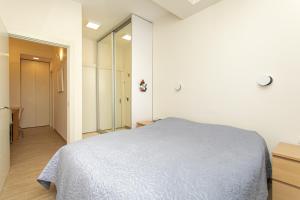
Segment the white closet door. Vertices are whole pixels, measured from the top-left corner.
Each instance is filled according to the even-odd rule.
[[[100,130],[108,130],[112,129],[112,115],[113,117],[112,108],[113,103],[112,96],[112,70],[100,69],[99,72],[99,107],[100,113],[99,111],[100,123]]]
[[[50,99],[49,88],[50,87],[49,82],[49,64],[47,63],[33,61],[23,60],[21,62],[21,104],[24,109],[21,121],[21,127],[25,128],[49,125],[50,111],[50,107],[49,103]]]
[[[26,60],[22,60],[21,63],[21,104],[24,109],[20,125],[22,128],[35,127],[35,98],[36,94],[35,93],[35,67],[34,62]]]
[[[116,95],[115,104],[116,108],[115,115],[115,128],[122,128],[122,110],[123,98],[122,100],[123,94],[123,90],[124,92],[122,81],[122,72],[120,71],[116,71],[116,81],[115,79],[116,87]]]
[[[35,85],[36,91],[36,126],[45,126],[49,125],[50,119],[50,96],[49,92],[50,84],[50,80],[49,64],[47,63],[41,62],[37,62],[35,63],[36,67],[36,87]]]
[[[124,77],[125,75],[125,83],[124,81],[125,87],[125,99],[124,97],[125,105],[125,126],[130,127],[131,127],[131,80],[130,71],[126,72],[125,71]]]

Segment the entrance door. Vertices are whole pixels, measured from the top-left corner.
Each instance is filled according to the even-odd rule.
[[[50,80],[49,63],[41,62],[26,60],[22,60],[21,63],[21,104],[24,110],[21,121],[21,127],[24,128],[43,126],[48,126],[50,119]]]
[[[8,36],[4,26],[0,19],[0,191],[1,189],[9,169],[10,161],[9,135],[10,113],[8,108],[9,104],[9,81],[8,46]]]

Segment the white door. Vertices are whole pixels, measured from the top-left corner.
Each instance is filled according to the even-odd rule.
[[[20,124],[22,128],[35,127],[35,91],[36,93],[35,86],[35,67],[34,62],[26,60],[22,60],[21,63],[21,104],[24,109],[22,116],[22,118]]]
[[[24,128],[41,126],[45,126],[49,125],[50,119],[50,78],[49,65],[48,63],[26,60],[22,60],[21,63],[21,104],[24,109],[21,121],[21,127]]]
[[[9,107],[9,81],[8,46],[8,36],[4,26],[0,19],[0,192],[9,169],[10,163],[10,158],[9,135],[9,127],[11,115],[9,110],[3,107]]]
[[[112,71],[111,69],[105,70],[107,69],[100,69],[99,72],[99,110],[100,126],[100,130],[110,130],[113,128],[112,119],[113,114],[112,111],[113,102],[112,93]]]
[[[48,126],[50,123],[50,68],[49,63],[40,62],[36,62],[36,126]]]

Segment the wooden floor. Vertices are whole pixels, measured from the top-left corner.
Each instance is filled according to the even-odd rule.
[[[59,136],[53,130],[48,127],[41,127],[37,128],[24,129],[24,137],[11,146],[11,166],[9,174],[4,186],[3,190],[0,195],[0,200],[32,200],[55,199],[56,192],[55,188],[51,188],[50,191],[47,190],[37,183],[36,179],[49,160],[52,156],[59,148],[65,144],[64,140]]]

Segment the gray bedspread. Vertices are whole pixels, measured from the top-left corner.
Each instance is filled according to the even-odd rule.
[[[266,200],[268,195],[267,186],[267,177],[271,175],[269,155],[264,139],[254,132],[226,126],[195,123],[190,121],[174,118],[168,118],[145,127],[100,135],[62,147],[53,157],[38,178],[39,183],[48,188],[51,181],[57,187],[57,200],[103,200],[107,199],[116,200],[138,200],[169,199],[188,200],[192,199],[205,200]]]

